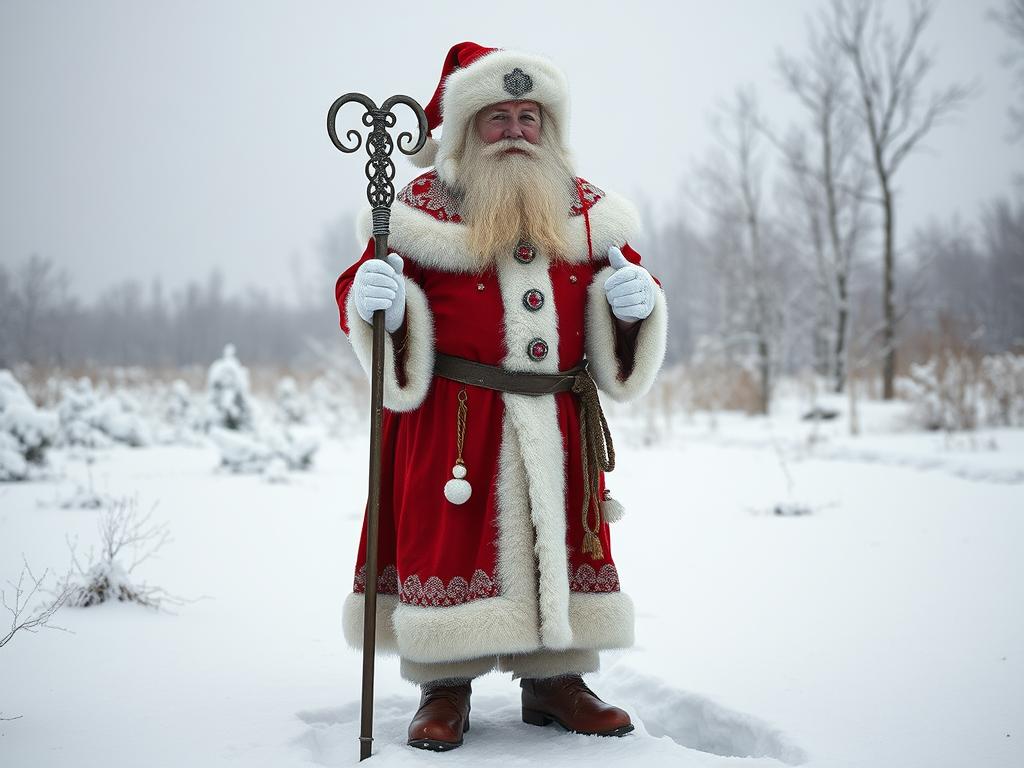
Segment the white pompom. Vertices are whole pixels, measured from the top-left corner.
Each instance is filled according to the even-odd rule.
[[[422,149],[417,153],[409,157],[411,164],[418,168],[427,168],[433,165],[438,151],[439,145],[438,141],[432,137],[428,137]]]
[[[609,523],[614,523],[621,519],[624,515],[624,509],[621,503],[609,496],[600,503],[602,518]]]
[[[455,478],[462,479],[466,477],[467,471],[465,466],[460,464],[456,464],[452,469],[452,473]]]
[[[468,481],[458,478],[454,478],[447,481],[444,488],[444,494],[447,500],[453,504],[460,505],[464,503],[470,498],[472,489]]]

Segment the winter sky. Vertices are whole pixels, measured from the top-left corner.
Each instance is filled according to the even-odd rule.
[[[24,2],[1,0],[0,13],[0,263],[11,267],[35,251],[70,271],[75,293],[89,300],[115,281],[161,277],[168,289],[221,268],[230,293],[252,284],[289,298],[320,303],[334,288],[322,273],[316,244],[339,216],[365,202],[361,160],[338,153],[326,137],[326,109],[344,91],[363,91],[379,101],[396,92],[429,101],[449,45],[464,40],[540,53],[553,59],[567,72],[573,99],[572,137],[579,175],[653,205],[659,219],[712,138],[708,114],[741,83],[755,84],[765,113],[781,127],[800,114],[773,69],[777,50],[803,50],[805,16],[826,5],[825,0],[639,2],[391,3],[196,1],[163,3],[128,0]],[[910,159],[898,184],[903,214],[898,234],[903,241],[930,217],[974,219],[982,202],[1011,189],[1013,175],[1024,171],[1022,148],[1007,143],[1010,76],[998,60],[1011,43],[985,13],[998,1],[941,0],[925,38],[938,57],[931,83],[976,80],[982,86],[966,112],[928,137],[928,150]],[[398,181],[405,182],[415,169],[399,159]],[[903,3],[885,2],[894,18],[904,20]],[[297,291],[292,267],[300,269],[306,287]],[[359,256],[355,249],[336,272]]]

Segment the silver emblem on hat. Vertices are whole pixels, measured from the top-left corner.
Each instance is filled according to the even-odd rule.
[[[516,67],[513,71],[504,75],[504,90],[515,98],[520,98],[525,94],[533,89],[533,80],[529,75],[523,72],[520,68]]]

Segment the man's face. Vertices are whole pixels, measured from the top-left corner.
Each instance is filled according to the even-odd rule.
[[[539,105],[533,101],[521,101],[517,100],[497,103],[486,107],[478,112],[475,118],[475,128],[482,141],[487,144],[491,144],[502,139],[525,140],[532,144],[538,144],[540,139],[541,114]],[[509,149],[505,153],[521,152],[523,150]]]

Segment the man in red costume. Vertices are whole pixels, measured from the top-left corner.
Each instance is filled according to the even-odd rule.
[[[648,391],[664,358],[667,322],[665,294],[627,242],[638,230],[638,216],[629,202],[574,175],[568,152],[568,92],[564,75],[550,62],[534,55],[461,43],[449,52],[435,96],[425,110],[431,132],[444,122],[441,139],[431,138],[414,162],[430,169],[401,190],[392,209],[389,256],[375,261],[368,212],[361,226],[369,243],[361,258],[341,275],[335,288],[342,324],[364,369],[370,370],[373,310],[384,309],[386,333],[378,591],[378,648],[400,655],[402,677],[422,686],[421,704],[409,728],[409,745],[436,750],[459,746],[469,726],[471,679],[495,669],[511,672],[521,684],[524,722],[540,725],[556,722],[573,732],[621,736],[633,728],[627,713],[600,700],[580,677],[599,668],[598,650],[628,647],[633,643],[633,609],[612,559],[609,525],[623,513],[603,482],[615,459],[597,396],[598,388],[616,401],[631,401]],[[353,588],[344,605],[344,633],[350,646],[361,646],[366,553],[365,521]]]

